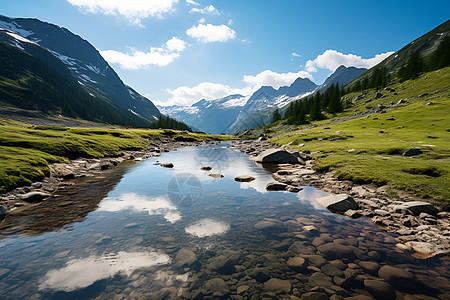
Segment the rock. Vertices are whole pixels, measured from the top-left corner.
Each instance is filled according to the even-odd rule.
[[[379,268],[379,264],[375,262],[365,261],[361,261],[360,263],[359,261],[359,266],[360,266],[364,269],[370,272],[371,273],[376,274]]]
[[[262,268],[256,268],[252,270],[249,275],[257,281],[263,283],[261,282],[265,282],[270,278],[269,273],[266,269]]]
[[[430,243],[424,242],[419,242],[411,241],[404,244],[411,249],[412,249],[417,252],[420,253],[432,256],[432,254],[436,252],[437,251],[436,246]]]
[[[392,285],[397,288],[406,289],[410,290],[415,288],[417,284],[417,280],[413,274],[403,269],[398,268],[386,265],[379,269],[378,274],[379,277],[382,278]]]
[[[7,209],[5,207],[1,206],[0,207],[0,221],[4,220],[6,218],[7,214]]]
[[[254,161],[262,163],[275,163],[279,164],[283,163],[292,164],[296,164],[300,163],[299,159],[290,153],[284,150],[276,149],[269,149],[264,151],[256,157],[255,156]]]
[[[326,294],[319,292],[309,292],[302,295],[301,300],[326,300],[330,299]]]
[[[285,189],[289,186],[287,184],[275,182],[271,182],[266,185],[266,190],[271,191],[280,191],[287,190]]]
[[[265,221],[260,221],[256,223],[253,227],[258,230],[265,231],[267,231],[279,229],[281,228],[281,222],[270,221],[264,220]]]
[[[381,216],[385,216],[389,214],[389,212],[385,210],[379,209],[375,209],[374,212],[374,214]]]
[[[422,154],[422,152],[420,148],[418,147],[414,147],[412,148],[411,148],[407,150],[403,153],[403,156],[408,156],[406,157],[415,156],[421,154]]]
[[[325,264],[327,262],[322,256],[318,255],[305,255],[304,257],[306,258],[311,265],[316,266],[321,266]]]
[[[288,280],[284,280],[275,278],[272,278],[263,284],[266,291],[269,291],[275,293],[275,294],[290,293],[291,289],[291,284]]]
[[[185,266],[189,266],[197,262],[197,258],[195,253],[192,251],[186,248],[183,248],[179,250],[175,258],[176,263],[175,264],[176,266],[181,267]]]
[[[396,299],[396,293],[394,289],[391,285],[386,282],[379,280],[364,280],[364,283],[365,287],[370,294],[377,300],[392,300]]]
[[[124,228],[129,229],[138,227],[140,225],[137,223],[130,223],[126,225],[125,224]]]
[[[229,289],[228,286],[223,279],[219,278],[215,278],[208,280],[204,285],[205,289],[211,293],[215,293],[217,292],[221,294],[225,294],[229,293]]]
[[[235,251],[230,251],[224,255],[220,255],[211,259],[209,263],[207,265],[207,269],[212,270],[219,273],[226,274],[231,274],[235,272],[236,271],[235,266],[240,257],[239,253]]]
[[[354,210],[358,209],[358,205],[352,197],[346,194],[339,194],[337,195],[332,195],[325,197],[315,199],[317,202],[324,206],[328,209],[333,211],[344,212],[350,209]]]
[[[339,259],[344,258],[351,259],[355,258],[355,254],[352,247],[336,243],[326,243],[328,244],[324,244],[317,247],[318,250],[325,255],[330,259]]]
[[[34,188],[38,189],[42,187],[43,186],[42,182],[35,182],[31,184],[31,187]]]
[[[375,99],[379,99],[379,98],[383,97],[383,93],[382,95],[381,93],[377,92],[374,97]]]
[[[304,268],[306,266],[306,262],[304,258],[298,256],[296,257],[292,257],[288,259],[287,264],[288,267],[295,270],[300,270]]]
[[[420,215],[420,213],[425,213],[433,215],[438,214],[439,210],[429,203],[421,201],[409,201],[411,202],[406,202],[400,205],[396,206],[396,210],[401,209],[399,210],[406,209],[410,211],[415,215]]]
[[[332,278],[320,272],[316,272],[309,277],[308,284],[309,285],[312,287],[318,286],[323,287],[331,287],[333,284]]]
[[[202,169],[200,170],[209,171],[213,168],[210,166],[205,166],[200,168]]]
[[[50,194],[42,192],[30,192],[20,196],[20,198],[24,201],[31,203],[36,203],[41,201],[49,197],[50,195]]]
[[[220,174],[212,173],[207,175],[214,178],[218,178],[219,179],[224,177],[224,175]]]
[[[296,193],[297,193],[302,190],[304,189],[301,187],[297,187],[290,185],[285,189],[289,192]]]
[[[255,180],[255,178],[251,176],[247,175],[241,175],[234,178],[234,180],[238,182],[250,182],[254,180]]]
[[[344,213],[344,214],[349,217],[355,219],[355,218],[359,218],[363,215],[361,213],[355,210],[350,209],[348,210]]]
[[[329,263],[324,265],[321,268],[322,272],[327,275],[332,277],[333,276],[342,276],[344,275],[342,271],[336,266],[332,264]]]
[[[385,120],[390,120],[394,121],[396,119],[393,117],[387,117],[389,118],[385,118]]]
[[[243,293],[249,289],[250,287],[247,285],[242,285],[237,288],[237,293],[238,295]]]
[[[173,163],[161,163],[160,166],[167,168],[173,168],[174,167]]]
[[[182,142],[194,142],[198,141],[196,139],[192,137],[178,136],[176,138],[175,136],[175,141]]]
[[[302,226],[302,229],[305,231],[310,232],[314,231],[318,231],[318,228],[316,226],[312,225],[304,225],[306,226]]]
[[[404,99],[400,99],[396,104],[397,105],[406,103],[408,102]]]

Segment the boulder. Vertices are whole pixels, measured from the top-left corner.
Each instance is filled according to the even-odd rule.
[[[332,259],[340,259],[342,258],[353,259],[355,258],[355,254],[352,247],[344,245],[337,243],[329,243],[318,246],[317,248],[320,252],[324,254],[327,258]]]
[[[228,286],[223,279],[219,278],[214,278],[212,279],[211,279],[205,283],[204,287],[208,292],[212,293],[216,293],[225,294],[229,293],[229,288]]]
[[[288,186],[287,184],[275,182],[271,182],[266,185],[266,190],[271,191],[282,191],[286,190]]]
[[[312,287],[318,286],[323,287],[330,287],[333,285],[333,281],[332,278],[320,272],[316,272],[310,276],[308,281],[308,285]]]
[[[214,173],[209,174],[207,175],[214,178],[218,178],[219,179],[224,177],[224,175],[220,174],[216,173],[218,174]]]
[[[283,163],[294,164],[298,164],[300,163],[299,159],[290,153],[285,150],[275,149],[269,149],[264,151],[256,157],[255,156],[254,161],[262,163],[275,163],[279,164]]]
[[[408,156],[406,157],[415,156],[421,154],[422,154],[422,152],[420,148],[418,147],[414,147],[412,148],[411,148],[407,150],[403,153],[403,156]]]
[[[330,299],[326,294],[319,292],[309,292],[304,294],[303,294],[301,298],[299,299],[304,300],[326,300]]]
[[[386,265],[381,267],[378,272],[378,276],[397,288],[412,290],[417,286],[417,281],[414,275],[406,270]]]
[[[299,270],[303,269],[306,265],[306,262],[304,258],[297,256],[296,257],[292,257],[288,259],[287,264],[288,267],[295,270]]]
[[[247,175],[241,175],[234,178],[234,180],[238,182],[250,182],[254,180],[255,180],[255,178],[251,176]]]
[[[324,265],[321,268],[322,272],[327,275],[331,277],[336,276],[342,276],[344,275],[342,271],[336,266],[332,264],[329,263]]]
[[[249,276],[259,282],[265,282],[270,278],[268,270],[259,267],[254,269],[250,272]]]
[[[224,255],[220,255],[209,260],[211,261],[207,264],[207,269],[223,274],[231,274],[235,272],[236,271],[235,266],[240,257],[239,253],[235,251],[230,251]]]
[[[20,198],[25,201],[31,203],[35,203],[40,202],[50,196],[50,194],[42,192],[30,192],[20,196]]]
[[[179,267],[185,266],[189,266],[197,262],[197,258],[195,253],[192,251],[186,248],[183,248],[179,250],[175,258],[176,263],[174,264]]]
[[[371,273],[376,274],[379,268],[379,264],[375,262],[367,261],[360,261],[359,264],[362,268],[370,272]]]
[[[367,291],[377,300],[392,300],[396,299],[396,293],[393,287],[388,283],[384,281],[378,280],[364,280],[364,284]]]
[[[421,201],[409,201],[411,202],[406,202],[400,205],[396,206],[396,210],[400,209],[401,210],[406,209],[410,211],[415,215],[420,215],[420,213],[426,213],[432,215],[436,215],[439,211],[439,210],[429,203]]]
[[[174,167],[173,163],[161,163],[160,166],[167,168],[173,168]]]
[[[272,278],[263,284],[266,291],[272,292],[276,294],[289,293],[290,293],[291,289],[291,284],[288,280],[284,280],[275,278]]]
[[[320,198],[315,199],[316,201],[330,210],[340,212],[345,212],[350,209],[355,210],[359,208],[358,205],[352,197],[346,194],[340,194],[336,195],[332,195]]]

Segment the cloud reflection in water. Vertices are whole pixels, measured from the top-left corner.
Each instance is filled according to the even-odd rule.
[[[194,223],[190,225],[185,228],[186,233],[188,233],[197,237],[205,237],[215,235],[220,235],[224,233],[230,229],[230,225],[221,221],[206,218]]]
[[[163,215],[165,219],[172,223],[174,223],[182,218],[174,205],[167,198],[163,197],[151,197],[134,193],[124,193],[117,197],[109,197],[103,200],[100,204],[99,211],[117,212],[117,211],[129,209],[137,211],[147,211],[149,215]]]
[[[170,260],[169,256],[163,253],[151,252],[119,252],[116,254],[110,254],[100,257],[92,256],[87,258],[70,260],[64,268],[49,271],[44,277],[44,281],[39,286],[40,290],[48,289],[59,290],[68,292],[87,287],[99,280],[109,278],[121,272],[129,276],[135,270],[144,267],[148,267],[156,265],[167,264]]]

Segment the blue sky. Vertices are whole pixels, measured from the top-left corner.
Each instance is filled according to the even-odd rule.
[[[33,17],[65,27],[86,39],[97,48],[125,82],[157,104],[191,104],[203,98],[210,100],[234,93],[248,94],[263,85],[281,86],[290,84],[298,77],[308,77],[319,85],[341,64],[360,67],[370,67],[411,41],[447,20],[450,12],[450,1],[357,1],[241,0],[28,0],[0,1],[0,14],[12,17]]]

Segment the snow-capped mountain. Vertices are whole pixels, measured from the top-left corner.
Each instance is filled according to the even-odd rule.
[[[97,50],[89,42],[74,34],[67,29],[35,19],[17,18],[10,18],[0,15],[0,28],[8,31],[13,34],[18,42],[14,46],[20,48],[22,42],[34,43],[46,49],[65,64],[68,69],[76,76],[80,85],[92,96],[113,104],[151,121],[160,116],[160,113],[154,104],[149,100],[125,85],[116,73],[103,58]]]
[[[225,133],[227,129],[235,120],[247,102],[249,98],[238,94],[222,98],[209,101],[203,99],[189,106],[158,106],[158,107],[162,113],[181,120],[195,129],[216,134]]]

